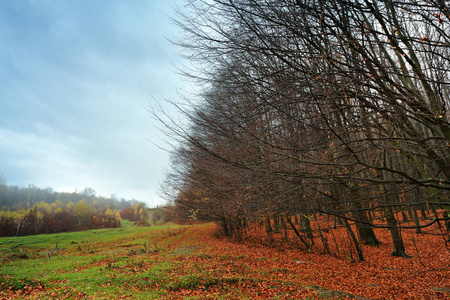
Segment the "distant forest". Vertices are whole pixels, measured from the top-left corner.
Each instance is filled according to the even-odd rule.
[[[64,192],[57,192],[50,188],[43,189],[30,184],[26,187],[10,186],[6,184],[6,179],[1,175],[0,180],[0,236],[17,236],[85,230],[91,229],[120,227],[121,218],[126,219],[141,225],[146,225],[148,213],[145,203],[135,200],[118,199],[114,197],[97,196],[93,188],[86,188],[79,192],[68,193]]]

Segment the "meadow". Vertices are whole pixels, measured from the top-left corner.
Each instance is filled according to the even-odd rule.
[[[20,237],[0,238],[0,299],[343,299],[450,299],[449,251],[442,246],[438,251],[431,236],[423,245],[417,244],[415,249],[422,249],[411,260],[387,255],[389,237],[378,233],[384,244],[379,247],[366,246],[367,262],[358,262],[316,253],[307,253],[294,249],[281,249],[248,243],[237,243],[217,235],[215,224],[206,224],[186,226],[174,225],[142,227],[128,226],[120,228]]]

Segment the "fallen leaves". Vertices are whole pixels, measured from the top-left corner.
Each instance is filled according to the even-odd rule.
[[[321,299],[448,299],[450,295],[450,256],[440,236],[429,234],[418,235],[410,231],[402,231],[405,245],[413,258],[407,259],[389,256],[391,247],[389,231],[377,228],[376,233],[382,243],[379,247],[363,246],[366,262],[355,262],[346,258],[347,253],[342,249],[340,258],[318,252],[308,253],[280,244],[278,249],[247,240],[239,243],[217,236],[215,224],[204,224],[164,233],[150,231],[139,238],[154,239],[156,233],[165,238],[159,242],[160,251],[156,253],[138,251],[130,257],[128,249],[114,252],[114,257],[95,259],[91,265],[78,266],[57,275],[60,279],[43,284],[39,281],[23,280],[18,289],[9,288],[9,284],[20,281],[11,277],[5,277],[0,286],[0,299],[39,299],[44,298],[73,299],[101,299],[110,298],[114,290],[115,299],[139,297],[143,298],[157,294],[159,299],[183,299],[187,298],[202,299]],[[76,286],[70,278],[74,276],[92,276],[89,282],[79,281]],[[104,253],[110,253],[111,249],[106,248]]]
[[[411,250],[415,242],[418,251],[411,260],[390,256],[390,238],[388,230],[377,230],[377,236],[383,243],[378,247],[364,246],[367,262],[356,262],[321,254],[308,254],[291,248],[281,252],[270,247],[234,243],[228,240],[213,237],[214,227],[210,225],[191,229],[205,231],[199,236],[208,249],[208,257],[203,258],[193,255],[186,257],[186,263],[193,260],[198,264],[207,266],[215,276],[222,274],[241,276],[243,280],[234,285],[246,298],[267,299],[274,297],[281,299],[302,299],[302,297],[317,297],[324,296],[338,298],[348,297],[356,299],[447,299],[450,295],[450,282],[450,255],[439,236],[427,235],[414,240],[414,233],[408,232],[403,233],[406,246]],[[207,296],[210,289],[202,291],[202,295]],[[229,257],[225,261],[217,258],[225,256]],[[244,253],[246,258],[235,259]],[[174,298],[183,294],[173,293]]]

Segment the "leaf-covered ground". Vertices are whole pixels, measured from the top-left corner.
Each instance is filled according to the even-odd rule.
[[[366,262],[354,262],[345,258],[337,258],[327,255],[307,253],[292,249],[281,251],[268,247],[233,242],[215,235],[216,227],[212,224],[191,226],[107,229],[87,232],[0,239],[1,266],[0,271],[0,299],[201,299],[418,299],[450,299],[450,252],[444,246],[442,237],[429,235],[421,236],[404,234],[407,250],[414,258],[408,259],[390,256],[391,249],[388,230],[377,230],[377,235],[383,244],[378,247],[364,246]]]

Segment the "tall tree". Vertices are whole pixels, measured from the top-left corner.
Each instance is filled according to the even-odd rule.
[[[259,217],[265,220],[268,233],[282,225],[283,216],[312,215],[318,212],[332,215],[346,226],[361,259],[359,241],[353,233],[352,224],[356,224],[359,239],[368,244],[378,244],[374,228],[379,226],[391,229],[395,255],[407,256],[402,244],[398,217],[394,211],[405,212],[406,208],[419,202],[413,197],[400,201],[399,195],[406,190],[429,194],[423,204],[449,205],[450,171],[449,74],[450,20],[446,1],[337,1],[311,0],[305,1],[199,0],[187,2],[176,21],[187,36],[179,43],[196,69],[186,69],[186,74],[202,87],[196,103],[190,109],[180,108],[191,123],[190,128],[165,123],[174,138],[183,143],[174,153],[178,158],[171,176],[174,186],[179,185],[181,192],[174,202],[199,215],[201,210],[221,221],[228,234],[243,231],[242,220]],[[314,235],[309,233],[312,245]]]

